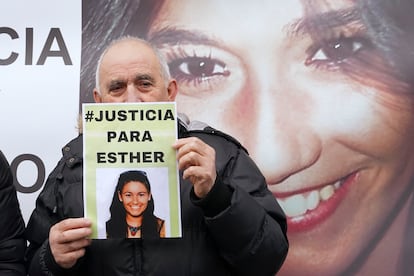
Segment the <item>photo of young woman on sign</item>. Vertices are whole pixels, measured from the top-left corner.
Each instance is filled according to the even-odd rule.
[[[146,172],[138,170],[131,170],[122,173],[119,177],[110,208],[111,218],[106,222],[107,238],[150,238],[165,237],[165,221],[159,218],[154,215],[154,199],[151,190],[151,186],[148,178]]]

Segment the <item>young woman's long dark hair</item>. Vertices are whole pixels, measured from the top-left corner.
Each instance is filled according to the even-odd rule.
[[[358,3],[361,10],[361,14],[367,26],[368,32],[376,47],[381,50],[390,65],[396,71],[396,75],[399,79],[407,84],[407,93],[410,97],[414,97],[414,26],[412,23],[412,17],[414,9],[414,1],[410,0],[400,0],[396,1],[384,0],[359,0]],[[405,231],[405,239],[402,252],[397,252],[401,255],[398,265],[398,275],[413,275],[414,267],[412,263],[412,257],[414,254],[414,240],[413,236],[414,230],[414,201],[412,201],[410,207],[407,225]],[[412,185],[407,192],[409,196],[413,191]],[[413,178],[413,186],[414,184],[414,176]]]
[[[150,194],[151,192],[151,187],[146,172],[137,170],[130,170],[132,171],[127,171],[120,174],[116,188],[113,194],[112,202],[110,208],[110,219],[106,223],[107,238],[124,238],[128,236],[128,226],[126,220],[126,211],[122,203],[119,199],[118,194],[122,192],[123,187],[128,183],[132,181],[137,181],[143,183]],[[159,238],[160,236],[158,229],[159,228],[157,218],[153,213],[154,211],[154,200],[152,194],[151,198],[148,202],[147,208],[144,211],[142,217],[141,238]]]
[[[359,0],[358,3],[361,10],[361,14],[367,26],[371,38],[374,43],[383,53],[394,70],[396,70],[401,80],[406,82],[413,87],[414,83],[414,26],[412,23],[412,16],[414,9],[414,1],[410,0],[400,0],[396,1],[382,0]]]

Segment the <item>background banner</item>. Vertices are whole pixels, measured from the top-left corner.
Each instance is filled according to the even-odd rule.
[[[284,1],[190,0],[178,1],[140,0],[38,1],[34,2],[20,0],[2,5],[0,32],[0,95],[2,132],[0,146],[13,166],[25,220],[33,208],[35,197],[60,155],[60,148],[76,135],[77,117],[82,103],[93,102],[92,91],[95,85],[94,73],[98,57],[111,40],[126,35],[140,36],[155,44],[166,57],[172,75],[178,83],[177,109],[195,120],[200,120],[234,136],[246,147],[266,178],[270,189],[288,216],[289,255],[278,275],[414,275],[414,267],[411,260],[414,253],[414,213],[413,190],[414,166],[414,67],[414,28],[412,23],[413,1],[365,0],[296,0]]]

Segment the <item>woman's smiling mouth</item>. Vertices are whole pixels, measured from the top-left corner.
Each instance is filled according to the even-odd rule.
[[[353,173],[335,182],[310,191],[300,192],[296,192],[295,194],[287,196],[282,196],[279,194],[274,193],[274,194],[285,213],[288,219],[288,228],[289,232],[296,232],[308,230],[317,225],[330,216],[336,209],[344,198],[350,185],[356,181],[358,173]]]

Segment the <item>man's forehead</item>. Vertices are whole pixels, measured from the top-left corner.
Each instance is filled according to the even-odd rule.
[[[135,77],[135,75],[152,75],[159,71],[159,66],[155,59],[154,59],[149,56],[138,54],[126,54],[124,53],[119,55],[109,55],[103,60],[100,68],[100,72],[101,76],[110,76],[111,78],[115,78],[119,77],[126,78]]]
[[[111,62],[106,63],[101,65],[101,73],[114,75],[118,74],[122,75],[129,74],[137,74],[142,73],[140,74],[146,73],[148,74],[154,72],[155,69],[157,69],[156,64],[142,60],[136,60],[130,59],[124,62],[119,61]]]
[[[143,51],[132,51],[131,49],[127,49],[124,51],[121,49],[120,51],[107,53],[107,54],[102,61],[102,67],[121,66],[130,67],[134,66],[136,67],[143,66],[152,67],[157,63],[154,55]]]
[[[125,40],[127,41],[122,41],[115,44],[110,47],[107,51],[103,58],[104,59],[111,59],[115,58],[119,59],[124,58],[140,58],[149,57],[153,58],[155,55],[152,48],[145,44],[141,42],[132,40]]]

